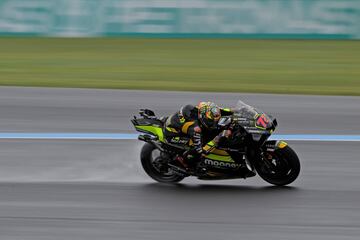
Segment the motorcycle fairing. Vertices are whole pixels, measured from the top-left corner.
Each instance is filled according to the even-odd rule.
[[[211,160],[218,161],[233,163],[235,163],[235,162],[228,153],[228,152],[225,151],[217,148],[214,148],[214,142],[212,141],[208,143],[202,148],[206,151],[204,152],[209,151],[210,148],[211,150],[206,156],[205,154],[205,158],[207,158]]]

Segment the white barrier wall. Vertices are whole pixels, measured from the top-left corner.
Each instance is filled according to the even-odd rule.
[[[243,37],[266,38],[360,38],[360,1],[356,0],[0,0],[0,34],[5,35],[80,36],[97,36],[130,35],[174,37]]]

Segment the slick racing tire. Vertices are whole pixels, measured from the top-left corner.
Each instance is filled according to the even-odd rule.
[[[279,186],[284,186],[289,184],[296,180],[300,172],[300,162],[298,157],[296,153],[288,146],[284,147],[285,148],[278,149],[273,152],[265,152],[264,160],[260,161],[255,164],[256,171],[262,179],[271,184]]]
[[[154,145],[146,142],[141,151],[141,163],[144,170],[150,177],[156,181],[164,183],[175,183],[179,182],[184,179],[184,177],[180,175],[179,175],[166,166],[166,159],[162,159],[160,152]]]

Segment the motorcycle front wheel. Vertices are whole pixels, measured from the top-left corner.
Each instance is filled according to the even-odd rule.
[[[278,149],[273,152],[265,152],[262,160],[258,161],[255,165],[256,170],[260,177],[267,182],[274,185],[280,186],[284,186],[289,184],[296,180],[300,172],[300,162],[298,157],[294,150],[291,147],[287,146],[285,148]]]
[[[150,177],[156,181],[164,183],[176,183],[181,181],[185,178],[176,173],[166,166],[167,159],[162,158],[160,150],[157,149],[154,145],[146,142],[141,151],[141,163],[144,170]]]

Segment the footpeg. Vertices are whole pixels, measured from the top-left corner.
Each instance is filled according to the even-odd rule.
[[[201,169],[200,167],[197,171],[197,175],[202,176],[208,175],[207,174],[207,169],[203,167]]]

